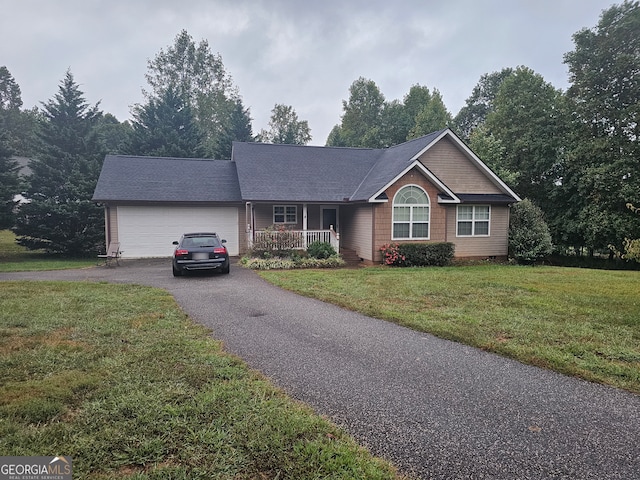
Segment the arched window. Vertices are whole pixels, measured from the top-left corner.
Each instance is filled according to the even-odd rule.
[[[430,202],[427,194],[421,187],[414,185],[409,185],[400,189],[396,194],[393,201],[393,228],[392,237],[394,240],[405,239],[429,239]]]

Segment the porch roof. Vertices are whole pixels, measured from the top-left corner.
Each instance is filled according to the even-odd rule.
[[[381,151],[376,149],[323,147],[234,142],[232,156],[237,168],[240,189],[243,199],[247,201],[263,201],[278,202],[282,201],[303,202],[342,202],[351,197],[367,174],[376,163]]]

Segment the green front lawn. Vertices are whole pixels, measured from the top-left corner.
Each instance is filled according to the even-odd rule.
[[[9,230],[0,230],[0,272],[33,271],[79,268],[90,266],[95,266],[98,258],[69,258],[58,255],[54,255],[41,251],[30,251],[17,244],[15,235]]]
[[[269,271],[259,273],[262,277],[284,288],[415,329],[564,373],[640,393],[640,271],[612,271],[551,267],[527,267],[500,265],[477,266],[433,268],[403,268],[376,267],[357,269],[298,271]]]
[[[391,465],[375,458],[336,427],[288,397],[238,359],[224,352],[208,331],[189,320],[166,291],[140,286],[61,282],[0,282],[0,454],[21,456],[70,455],[73,459],[74,478],[99,479],[321,479],[399,479]]]

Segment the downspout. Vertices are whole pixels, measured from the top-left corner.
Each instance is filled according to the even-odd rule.
[[[107,203],[106,205],[105,203],[105,231],[106,247],[104,248],[108,248],[108,246],[111,242],[111,229],[110,212],[110,208]]]

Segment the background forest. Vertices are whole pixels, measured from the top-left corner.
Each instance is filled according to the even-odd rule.
[[[565,91],[560,91],[527,66],[514,66],[483,74],[456,116],[447,110],[438,88],[414,84],[402,99],[387,100],[373,80],[361,77],[353,82],[343,103],[343,114],[325,141],[328,146],[385,148],[449,126],[515,191],[541,209],[549,226],[555,251],[562,254],[606,254],[640,260],[640,219],[637,208],[640,195],[640,2],[627,0],[604,11],[597,25],[573,34],[574,49],[564,55],[571,86]],[[103,241],[103,209],[90,200],[106,153],[116,154],[230,159],[232,141],[306,144],[312,139],[308,121],[299,119],[293,106],[275,103],[268,126],[255,133],[250,113],[219,54],[214,54],[206,40],[196,41],[183,29],[172,44],[159,52],[147,64],[145,102],[132,106],[131,121],[119,122],[114,116],[87,102],[70,69],[59,83],[58,93],[38,108],[23,110],[20,88],[7,68],[0,66],[0,229],[13,229],[21,246],[74,255],[93,254]],[[29,201],[18,204],[15,194]]]

